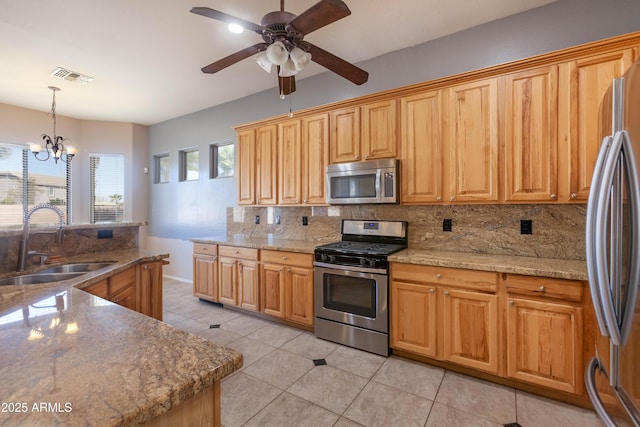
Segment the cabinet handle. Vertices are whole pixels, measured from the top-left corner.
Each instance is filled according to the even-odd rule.
[[[444,294],[445,296],[449,296],[449,291],[445,291]]]
[[[365,154],[365,159],[368,159],[369,157],[368,153],[366,156]]]
[[[435,289],[434,288],[430,288],[429,291],[430,293],[434,293],[435,291]]]
[[[236,255],[239,254],[239,250],[236,250],[235,253]]]
[[[442,199],[442,197],[441,196],[437,196],[436,199],[436,201],[441,201]]]
[[[540,286],[536,292],[545,292],[545,286]]]
[[[288,258],[287,256],[283,256],[282,258],[285,262]]]
[[[551,194],[550,197],[552,199],[556,199],[557,197],[557,195],[555,194]]]
[[[286,269],[287,272],[291,272],[291,269],[289,268]]]
[[[303,203],[306,204],[308,203],[308,200],[303,200]]]
[[[516,303],[512,300],[510,300],[508,301],[509,305],[513,305]]]
[[[144,265],[143,268],[143,270],[148,270],[148,265]]]
[[[572,198],[570,199],[575,199],[577,198],[577,194],[575,193],[571,193],[570,197]]]
[[[450,201],[454,201],[455,200],[455,196],[450,196]]]
[[[283,268],[279,268],[279,270],[277,271],[282,272],[283,270]]]
[[[114,299],[111,301],[117,304],[119,302],[119,298],[115,298],[117,299]]]
[[[436,278],[439,279],[441,279],[442,276],[439,272],[437,275],[436,273]]]
[[[238,266],[241,267],[242,266],[242,262],[238,261]]]
[[[357,160],[359,157],[358,155],[355,155],[354,158],[355,159]]]

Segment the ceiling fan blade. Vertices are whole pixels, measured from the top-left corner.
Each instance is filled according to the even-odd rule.
[[[296,90],[295,80],[295,76],[285,77],[280,77],[278,74],[279,94],[282,95],[288,95],[292,93]],[[278,73],[280,68],[278,67]]]
[[[264,29],[262,26],[253,23],[233,16],[223,12],[205,7],[194,7],[189,11],[193,13],[210,18],[224,22],[229,24],[234,23],[239,25],[243,27],[244,29],[256,32],[256,33],[261,34]]]
[[[360,86],[368,80],[369,73],[342,59],[308,42],[304,42],[309,53],[311,53],[311,60],[319,64],[350,81]]]
[[[240,61],[249,57],[259,52],[264,50],[268,47],[268,43],[259,43],[234,53],[230,55],[212,63],[202,68],[202,72],[212,74],[217,72]]]
[[[306,35],[320,28],[347,16],[351,14],[351,12],[345,3],[340,0],[321,0],[301,14],[292,20],[289,24],[299,32]]]

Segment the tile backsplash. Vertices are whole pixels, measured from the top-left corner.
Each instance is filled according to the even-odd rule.
[[[427,206],[371,205],[305,207],[235,207],[227,209],[227,235],[262,236],[270,235],[276,238],[314,241],[321,243],[340,239],[340,225],[342,219],[382,220],[408,220],[409,248],[436,250],[580,260],[585,260],[584,236],[586,213],[586,205],[569,204],[555,205],[461,205]],[[520,234],[520,220],[531,220],[532,227],[531,234]],[[451,219],[451,232],[443,231],[443,219]],[[260,216],[260,224],[255,224],[256,216]],[[307,217],[308,225],[303,225],[303,217]]]

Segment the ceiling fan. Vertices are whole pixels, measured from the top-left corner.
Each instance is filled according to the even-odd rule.
[[[295,91],[295,74],[299,71],[311,60],[358,85],[365,83],[368,79],[368,73],[352,64],[304,40],[305,36],[314,31],[351,14],[346,4],[340,0],[321,0],[298,16],[284,10],[284,0],[280,0],[280,11],[271,12],[264,15],[259,25],[207,7],[193,7],[190,12],[231,24],[235,24],[260,35],[264,41],[229,55],[202,68],[203,73],[215,73],[253,55],[260,53],[256,58],[257,62],[265,71],[270,72],[272,65],[276,65],[278,72],[279,91],[281,96],[287,95]]]

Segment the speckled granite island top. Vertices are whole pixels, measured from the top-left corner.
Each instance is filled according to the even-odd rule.
[[[101,280],[100,274],[89,274],[87,278],[58,282],[52,286],[0,286],[0,414],[0,426],[64,425],[134,425],[148,421],[174,407],[242,366],[241,354],[89,294],[77,288]],[[120,271],[138,262],[167,257],[135,250],[95,255],[104,259],[119,259],[111,271]]]
[[[267,250],[272,250],[296,252],[313,254],[315,246],[329,242],[321,242],[297,240],[285,239],[266,237],[236,236],[231,237],[219,236],[211,236],[191,239],[192,242],[199,243],[207,243],[252,248]]]

